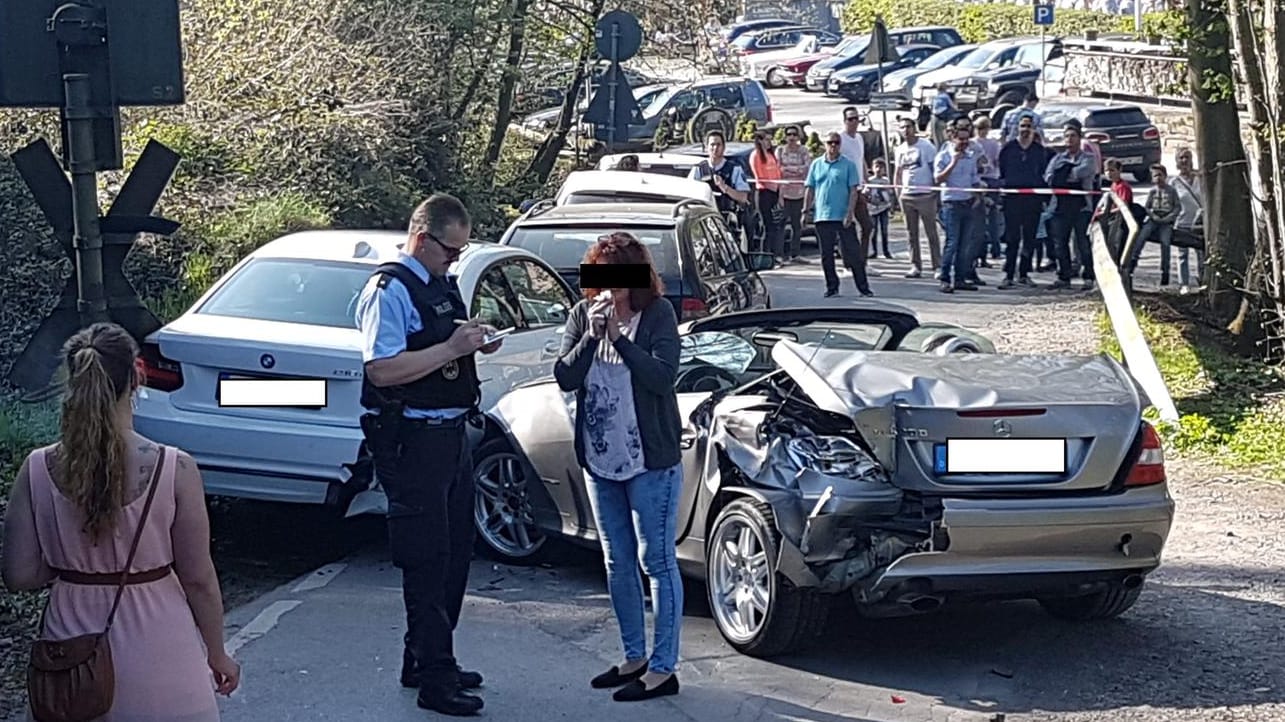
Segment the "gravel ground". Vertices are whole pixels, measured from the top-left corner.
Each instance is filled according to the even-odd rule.
[[[1091,645],[1101,650],[1100,664],[1070,666],[1059,678],[1030,681],[1025,694],[1035,704],[1030,719],[1072,722],[1204,722],[1285,720],[1285,484],[1241,478],[1189,457],[1166,460],[1177,513],[1162,565],[1149,579],[1146,593],[1113,631]],[[1095,315],[1099,305],[1092,297],[1005,312],[981,330],[995,340],[1000,352],[1041,352],[1096,353]],[[1046,704],[1057,690],[1067,696],[1055,709]],[[1031,650],[1033,664],[1048,650]]]

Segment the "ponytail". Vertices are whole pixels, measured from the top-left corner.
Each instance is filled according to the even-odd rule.
[[[102,532],[114,527],[117,512],[123,504],[125,473],[125,439],[117,421],[118,402],[130,390],[136,346],[132,338],[121,328],[112,324],[95,324],[69,340],[65,357],[68,368],[68,379],[62,406],[58,478],[63,491],[85,514],[85,530],[96,542]]]

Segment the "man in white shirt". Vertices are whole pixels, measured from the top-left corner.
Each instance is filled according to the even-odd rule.
[[[933,166],[937,151],[931,142],[918,136],[915,120],[903,117],[901,124],[903,142],[897,147],[895,155],[893,183],[900,191],[899,197],[909,236],[912,269],[906,275],[907,279],[921,277],[923,268],[919,239],[919,226],[922,222],[929,246],[931,266],[934,270],[940,268],[941,245],[937,227],[939,193],[923,189],[935,186]]]
[[[856,219],[860,227],[860,242],[863,248],[868,247],[873,228],[873,222],[870,216],[865,194],[868,173],[866,164],[864,139],[859,129],[860,114],[856,106],[848,106],[843,109],[843,127],[839,132],[841,144],[840,153],[857,166],[860,185],[860,192],[855,211]]]

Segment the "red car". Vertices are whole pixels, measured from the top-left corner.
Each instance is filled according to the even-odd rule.
[[[805,77],[809,69],[818,62],[833,56],[833,52],[815,53],[783,60],[779,65],[768,72],[764,83],[770,88],[777,88],[789,86],[801,87],[805,85]]]

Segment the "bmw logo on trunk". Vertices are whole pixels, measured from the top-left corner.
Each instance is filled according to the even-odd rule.
[[[262,367],[269,370],[275,366],[275,358],[270,354],[263,354],[259,360]]]

